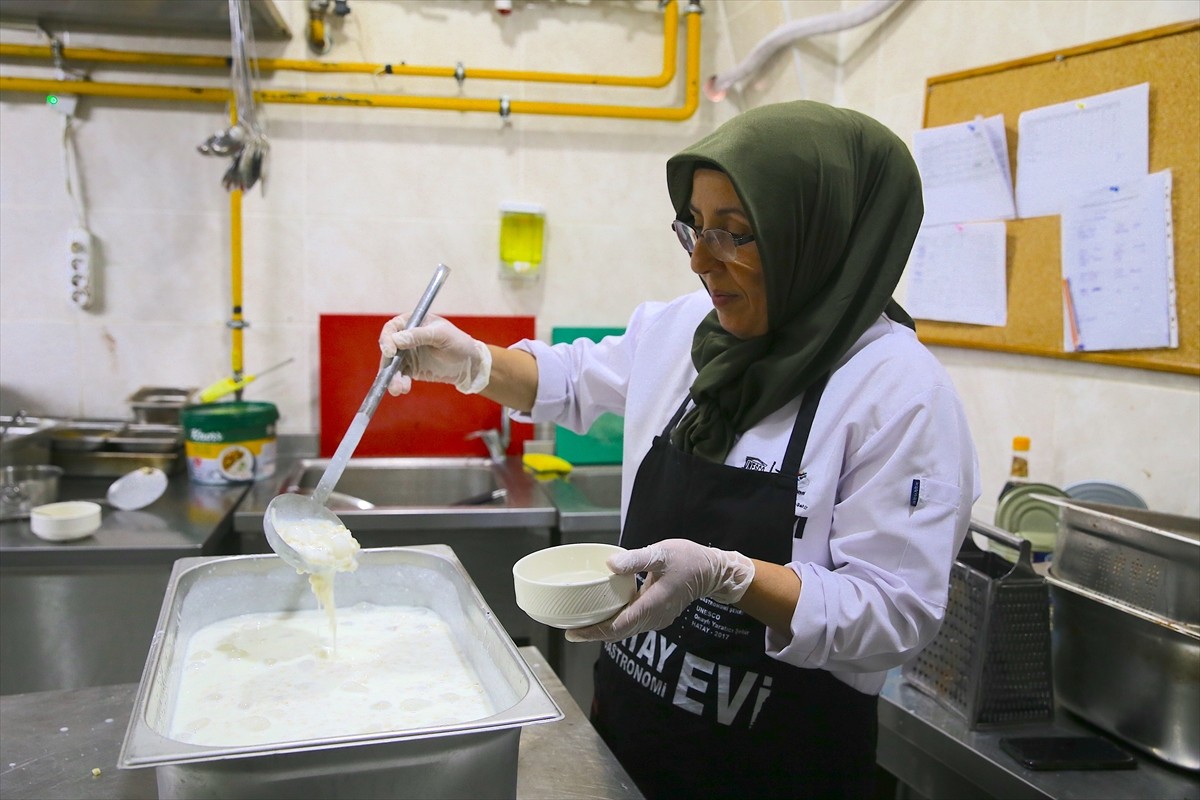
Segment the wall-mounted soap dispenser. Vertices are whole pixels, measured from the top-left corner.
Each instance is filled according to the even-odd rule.
[[[501,207],[500,244],[500,269],[502,277],[523,280],[539,278],[543,257],[545,210],[541,205],[526,203],[503,203]]]

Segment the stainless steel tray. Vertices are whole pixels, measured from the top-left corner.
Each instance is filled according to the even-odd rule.
[[[1057,559],[1046,579],[1050,587],[1053,622],[1053,665],[1055,693],[1060,704],[1082,718],[1138,748],[1175,766],[1200,771],[1200,681],[1200,627],[1183,625],[1061,579],[1056,573]]]
[[[186,388],[148,386],[140,388],[126,399],[135,417],[139,422],[152,423],[179,424],[182,407],[193,402],[197,389],[193,387]]]
[[[339,607],[367,601],[378,605],[421,605],[433,609],[448,623],[458,645],[499,710],[488,718],[464,723],[247,746],[204,746],[177,741],[166,735],[190,633],[214,621],[252,612],[316,608],[307,580],[275,555],[189,558],[175,562],[118,764],[123,768],[157,767],[159,797],[288,798],[316,796],[365,798],[514,797],[520,727],[562,719],[562,713],[521,656],[449,546],[433,545],[362,550],[357,571],[338,575],[336,588]]]
[[[143,467],[158,468],[168,475],[172,475],[181,471],[185,462],[181,448],[174,452],[168,453],[142,453],[109,451],[75,452],[52,450],[50,460],[52,464],[63,468],[67,475],[82,477],[107,477],[116,478]]]
[[[1138,509],[1058,498],[1044,497],[1061,508],[1053,569],[1058,578],[1170,620],[1188,624],[1200,624],[1200,519],[1179,516]]]

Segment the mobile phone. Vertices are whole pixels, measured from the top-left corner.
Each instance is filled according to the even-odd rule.
[[[1000,739],[1001,748],[1026,768],[1032,770],[1080,770],[1131,769],[1136,767],[1136,761],[1132,755],[1106,739],[1096,736],[1077,736],[1014,737]]]

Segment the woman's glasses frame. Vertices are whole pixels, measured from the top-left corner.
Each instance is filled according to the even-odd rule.
[[[755,233],[741,236],[735,236],[728,231],[721,229],[709,229],[699,232],[692,226],[680,220],[674,220],[671,225],[685,251],[692,256],[698,241],[702,241],[714,258],[727,263],[735,260],[737,248],[756,241]]]

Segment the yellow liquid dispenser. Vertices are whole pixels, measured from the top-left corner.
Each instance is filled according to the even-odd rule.
[[[501,205],[500,250],[500,268],[502,277],[517,279],[535,279],[539,275],[543,254],[545,211],[541,205],[521,203],[506,203]]]

